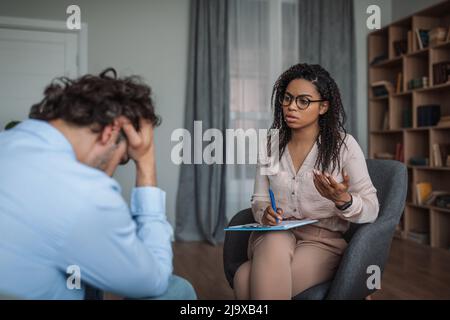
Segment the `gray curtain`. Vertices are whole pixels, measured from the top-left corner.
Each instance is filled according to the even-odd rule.
[[[185,119],[185,128],[190,131],[193,139],[194,121],[202,121],[202,129],[217,128],[225,135],[225,130],[228,126],[229,118],[229,72],[228,49],[228,12],[227,1],[221,0],[192,0],[190,15],[190,37],[187,96]],[[177,198],[176,213],[176,225],[175,236],[178,241],[201,241],[205,240],[213,244],[224,241],[224,228],[227,224],[225,205],[226,201],[225,186],[226,178],[225,165],[215,164],[211,165],[203,164],[182,164],[181,168]],[[225,160],[225,140],[223,154]],[[204,147],[210,143],[203,143]],[[193,149],[190,154],[194,155]]]
[[[315,63],[319,64],[329,72],[336,82],[340,90],[347,117],[346,128],[351,135],[357,136],[357,111],[355,91],[356,85],[355,80],[356,76],[355,71],[355,49],[353,0],[299,0],[299,53],[300,61],[308,63]]]

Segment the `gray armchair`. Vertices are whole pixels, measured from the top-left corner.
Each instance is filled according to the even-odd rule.
[[[371,274],[367,274],[367,266],[376,265],[380,267],[382,272],[389,254],[392,238],[403,211],[407,192],[407,169],[401,162],[390,160],[367,160],[369,174],[376,189],[380,207],[379,215],[376,221],[370,224],[352,224],[344,236],[349,244],[343,256],[337,271],[333,280],[312,287],[292,298],[298,300],[347,299],[363,299],[375,291],[367,288],[366,281]],[[226,232],[223,255],[225,275],[231,287],[233,287],[233,279],[235,273],[241,264],[247,261],[247,246],[250,232]],[[235,215],[230,222],[230,226],[254,222],[251,209],[246,209]]]

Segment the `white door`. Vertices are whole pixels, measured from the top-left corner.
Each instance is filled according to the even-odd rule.
[[[23,30],[4,28],[0,28],[0,132],[7,123],[13,120],[23,120],[27,118],[32,105],[42,100],[44,88],[55,78],[61,76],[78,77],[77,55],[79,48],[77,34],[66,33],[62,32]]]

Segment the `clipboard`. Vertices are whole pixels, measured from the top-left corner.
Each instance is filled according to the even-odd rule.
[[[318,222],[318,220],[310,219],[303,219],[301,220],[289,220],[280,222],[278,225],[274,226],[262,225],[257,223],[253,223],[228,227],[223,230],[228,231],[281,231],[299,227],[311,224]]]

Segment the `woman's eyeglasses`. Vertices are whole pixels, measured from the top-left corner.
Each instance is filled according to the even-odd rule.
[[[286,107],[290,106],[294,99],[296,104],[296,105],[299,109],[303,110],[307,109],[310,105],[311,103],[316,102],[320,102],[327,101],[326,99],[314,100],[312,100],[303,95],[300,95],[295,97],[288,93],[283,94],[279,99],[280,104],[284,107]]]

